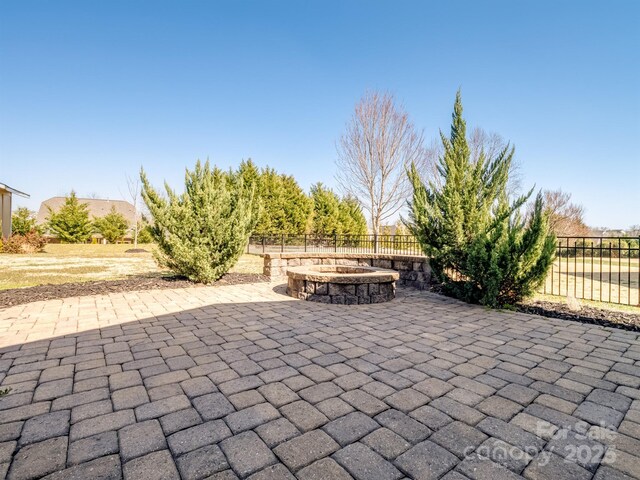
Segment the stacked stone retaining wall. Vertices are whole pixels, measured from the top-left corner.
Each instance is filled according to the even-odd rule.
[[[407,286],[419,289],[426,289],[431,280],[431,270],[428,258],[417,256],[382,254],[332,253],[302,253],[263,253],[264,261],[263,274],[273,279],[285,277],[288,267],[311,265],[353,265],[392,269],[399,272],[400,277],[397,283],[401,286]]]

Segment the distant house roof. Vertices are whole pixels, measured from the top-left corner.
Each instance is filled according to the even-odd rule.
[[[13,194],[27,198],[29,198],[29,195],[25,193],[8,186],[6,184],[0,183],[0,190],[8,191],[9,193]]]
[[[79,203],[83,203],[87,204],[90,218],[94,218],[102,217],[110,213],[112,206],[115,207],[115,210],[126,218],[130,225],[134,225],[136,220],[135,209],[133,205],[129,202],[121,200],[98,199],[84,198],[78,198]],[[37,220],[38,224],[42,224],[46,223],[49,212],[48,206],[55,212],[64,204],[66,197],[53,197],[42,202],[37,215]]]

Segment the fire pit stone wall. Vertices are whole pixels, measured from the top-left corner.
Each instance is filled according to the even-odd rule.
[[[397,271],[366,266],[316,265],[291,267],[287,271],[288,280],[287,293],[294,298],[322,303],[343,304],[366,304],[387,302],[395,298],[396,282],[400,276]]]
[[[395,270],[399,273],[398,285],[416,288],[421,290],[427,288],[431,280],[431,271],[428,258],[421,256],[383,254],[345,253],[307,253],[302,252],[298,253],[268,253],[262,254],[264,259],[263,274],[273,279],[286,277],[288,268],[300,266],[321,265],[366,266]]]

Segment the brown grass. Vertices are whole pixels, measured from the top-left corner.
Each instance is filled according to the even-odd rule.
[[[558,295],[562,297],[569,295],[574,296],[579,299],[625,304],[635,306],[640,305],[639,289],[640,277],[640,268],[638,259],[618,259],[582,257],[576,258],[557,258],[554,263],[543,287],[541,293]]]
[[[117,280],[135,276],[154,276],[165,275],[170,273],[158,267],[151,253],[155,247],[151,245],[140,245],[148,252],[144,253],[124,253],[133,245],[55,244],[48,244],[43,253],[14,255],[15,254],[0,254],[0,290],[48,284],[59,284],[103,280]],[[262,259],[254,255],[243,255],[238,263],[231,271],[237,273],[262,273]]]

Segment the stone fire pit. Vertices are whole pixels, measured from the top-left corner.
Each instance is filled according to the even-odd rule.
[[[395,296],[396,282],[400,276],[397,271],[380,268],[361,266],[324,265],[311,265],[307,266],[291,267],[287,269],[288,283],[287,294],[295,298],[323,303],[342,304],[359,304],[380,303],[392,300]]]

